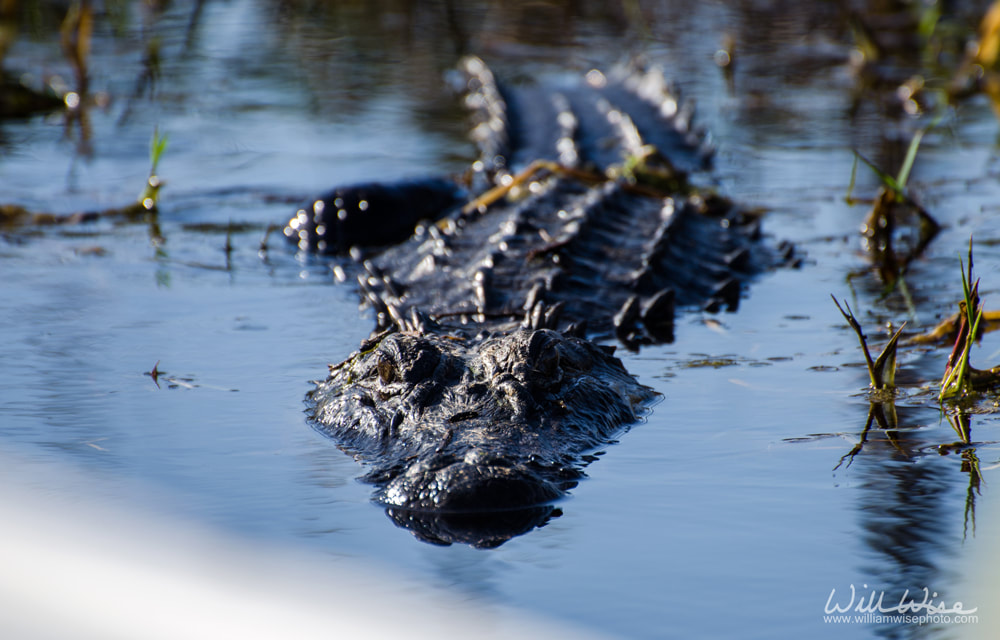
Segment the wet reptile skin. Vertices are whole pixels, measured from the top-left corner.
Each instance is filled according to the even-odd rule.
[[[445,178],[343,187],[299,210],[284,231],[301,249],[354,256],[336,268],[356,271],[363,303],[375,309],[377,326],[371,337],[309,394],[312,419],[318,428],[367,465],[377,497],[393,519],[430,542],[492,546],[541,524],[555,513],[551,505],[581,478],[590,451],[606,443],[645,411],[655,394],[627,372],[611,348],[594,342],[614,338],[630,348],[672,340],[675,306],[736,310],[744,283],[760,271],[788,259],[790,250],[770,248],[760,241],[759,220],[711,190],[693,185],[711,157],[703,136],[691,126],[691,109],[680,102],[658,70],[629,65],[607,75],[594,71],[577,80],[556,79],[528,85],[501,86],[481,59],[468,58],[459,65],[464,102],[471,112],[480,155],[463,183]],[[494,202],[470,201],[540,159],[544,167]],[[661,180],[651,186],[640,172],[651,167]]]

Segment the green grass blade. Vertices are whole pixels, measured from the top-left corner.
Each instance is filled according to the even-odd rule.
[[[150,144],[150,151],[151,167],[150,174],[155,176],[157,169],[158,163],[166,150],[168,143],[168,135],[165,134],[161,136],[156,126]]]
[[[845,200],[849,205],[854,204],[853,195],[853,190],[855,186],[858,161],[858,153],[855,152],[848,186]]]
[[[910,141],[904,161],[900,169],[896,179],[900,192],[905,188],[907,181],[916,158],[919,147],[925,134],[938,125],[944,114],[939,114],[925,127],[918,130]]]
[[[867,165],[874,172],[887,188],[892,190],[897,194],[902,194],[903,189],[896,179],[881,169],[868,159],[862,154],[855,150],[854,152],[855,156]]]
[[[920,143],[925,132],[925,129],[919,129],[912,138],[902,165],[896,180],[900,187],[900,189],[904,189],[913,165],[915,161],[916,156]]]

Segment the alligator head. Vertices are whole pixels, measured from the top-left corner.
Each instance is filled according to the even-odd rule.
[[[608,347],[549,329],[522,329],[500,334],[470,337],[436,327],[433,332],[393,330],[376,336],[344,362],[331,368],[330,376],[311,393],[315,424],[372,467],[366,478],[380,488],[375,499],[388,507],[411,511],[478,512],[526,508],[549,503],[559,498],[581,478],[585,452],[605,443],[624,426],[634,422],[638,413],[655,395],[653,391],[635,381]]]

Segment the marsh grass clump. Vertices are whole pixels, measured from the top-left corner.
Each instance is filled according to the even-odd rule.
[[[973,266],[971,240],[970,242],[968,271],[963,263],[961,270],[963,290],[963,298],[959,304],[959,321],[958,332],[941,381],[939,401],[965,395],[972,387],[970,357],[972,341],[977,334],[982,315],[982,310],[979,295],[979,280],[972,281],[972,270]]]
[[[973,280],[973,254],[972,241],[970,237],[968,256],[968,266],[960,259],[963,290],[963,297],[959,304],[958,330],[951,354],[948,359],[940,386],[939,401],[963,398],[975,392],[985,391],[1000,386],[1000,366],[985,370],[979,370],[972,367],[970,362],[972,342],[980,336],[980,327],[984,314],[979,294],[979,278]]]
[[[1000,387],[1000,366],[982,370],[972,367],[970,361],[971,348],[974,341],[981,333],[981,324],[985,315],[979,295],[979,279],[973,279],[973,257],[971,238],[968,254],[968,265],[960,258],[963,292],[963,297],[959,304],[956,335],[952,350],[947,361],[938,396],[939,402],[963,398],[977,392],[981,392]],[[865,358],[873,392],[891,392],[895,391],[895,378],[898,342],[906,323],[900,326],[891,337],[877,358],[872,358],[864,331],[847,302],[842,305],[835,297],[830,295],[836,306],[857,336]],[[923,336],[913,342],[926,342]],[[937,329],[933,333],[944,332]]]
[[[865,357],[873,391],[892,394],[895,389],[895,376],[897,364],[897,347],[899,338],[906,323],[900,326],[891,337],[877,358],[872,359],[866,337],[860,324],[854,315],[848,303],[844,301],[845,310],[833,295],[830,295],[840,312],[856,334]]]

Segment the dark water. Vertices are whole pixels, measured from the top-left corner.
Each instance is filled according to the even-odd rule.
[[[896,430],[872,429],[853,458],[869,414],[863,358],[828,295],[849,299],[874,342],[884,342],[886,321],[926,330],[951,311],[961,290],[957,260],[972,233],[986,307],[1000,307],[998,122],[984,97],[965,100],[925,137],[909,186],[945,227],[905,277],[912,304],[897,292],[884,297],[857,232],[869,208],[844,202],[855,150],[895,172],[912,134],[934,114],[907,116],[893,88],[919,71],[937,89],[961,60],[959,39],[972,32],[984,8],[963,8],[938,23],[940,46],[889,50],[869,85],[855,64],[856,33],[843,6],[824,3],[446,3],[213,1],[110,5],[97,15],[89,71],[90,96],[78,120],[60,113],[0,121],[0,202],[56,214],[121,206],[135,200],[149,170],[148,144],[155,127],[170,137],[158,173],[166,181],[157,218],[52,227],[24,226],[0,229],[0,448],[26,465],[96,476],[106,499],[217,527],[235,538],[262,539],[328,556],[355,558],[454,592],[456,599],[524,611],[622,637],[989,637],[999,615],[994,576],[998,421],[990,412],[970,416],[974,452],[938,452],[959,438],[933,398],[949,347],[902,349]],[[699,106],[698,121],[712,131],[718,186],[736,200],[768,209],[764,227],[772,237],[792,240],[807,259],[801,269],[777,271],[756,282],[736,315],[681,314],[675,343],[623,355],[627,368],[665,396],[648,417],[605,450],[550,524],[489,551],[426,545],[392,524],[356,480],[361,468],[305,423],[302,399],[312,380],[355,348],[372,326],[350,287],[334,285],[326,263],[294,254],[272,233],[265,256],[259,250],[269,224],[283,222],[298,201],[344,182],[458,171],[474,156],[460,111],[442,78],[464,52],[478,53],[508,77],[587,71],[639,53],[661,66]],[[885,591],[887,604],[926,587],[946,603],[978,608],[979,624],[824,623],[827,602],[846,605],[852,584],[860,594]],[[75,82],[54,31],[65,10],[52,6],[29,19],[3,61],[6,69]],[[1000,361],[1000,339],[988,334],[974,352],[973,365],[985,368]],[[891,34],[901,14],[881,9],[864,15]],[[728,39],[736,44],[731,77],[713,59]],[[855,195],[871,198],[878,184],[862,166]],[[156,74],[143,61],[153,41],[159,46]],[[7,474],[2,482],[36,484],[38,475]],[[159,386],[146,374],[158,361]],[[224,252],[230,222],[232,253]]]

